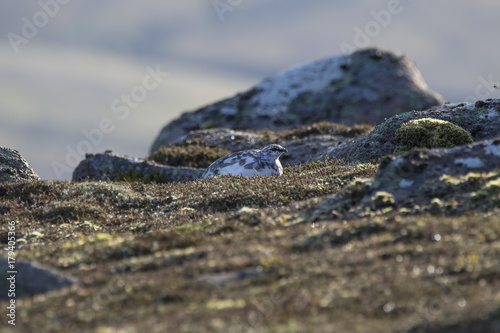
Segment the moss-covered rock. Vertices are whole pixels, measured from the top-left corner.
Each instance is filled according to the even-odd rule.
[[[399,147],[396,148],[395,153],[401,153],[416,148],[448,148],[473,142],[473,139],[470,133],[459,126],[443,120],[430,118],[422,118],[420,119],[415,119],[401,125],[401,127],[396,131],[395,136],[399,143]]]
[[[309,221],[328,218],[348,219],[356,217],[370,217],[389,214],[393,210],[402,216],[426,213],[437,215],[459,215],[471,211],[487,211],[500,207],[500,139],[493,139],[448,149],[414,150],[397,157],[388,157],[382,161],[375,177],[372,181],[358,179],[344,188],[341,192],[317,201],[302,218]]]
[[[355,163],[372,161],[379,161],[382,157],[393,154],[400,149],[400,139],[396,138],[396,133],[403,125],[413,120],[429,118],[446,121],[462,128],[471,134],[474,141],[490,139],[500,136],[500,100],[494,100],[480,101],[470,104],[449,104],[423,111],[413,111],[394,116],[388,119],[375,127],[373,131],[360,137],[331,148],[317,157],[321,159],[327,156],[342,159],[348,162]],[[467,141],[468,136],[466,133],[463,137],[467,140],[459,140],[460,142]]]
[[[461,146],[449,149],[415,150],[396,158],[388,158],[383,161],[374,181],[373,190],[391,192],[399,204],[414,208],[418,205],[423,209],[435,213],[457,214],[472,209],[488,209],[497,202],[498,191],[496,185],[500,176],[500,139],[477,142],[467,146]],[[474,199],[483,198],[484,202]]]

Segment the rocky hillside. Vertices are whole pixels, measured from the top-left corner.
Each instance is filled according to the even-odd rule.
[[[5,309],[10,303],[7,261],[10,227],[15,224],[17,278],[15,327],[2,320],[1,332],[440,332],[499,332],[500,319],[500,99],[467,104],[448,104],[419,111],[408,109],[369,125],[323,121],[273,130],[253,128],[182,128],[182,135],[157,147],[149,156],[140,159],[107,152],[88,156],[76,169],[71,183],[42,181],[16,152],[4,148],[0,167],[11,175],[27,175],[5,178],[0,183],[0,289],[0,306]],[[217,158],[242,149],[259,148],[270,143],[279,143],[290,150],[282,159],[285,173],[280,176],[246,178],[232,175],[200,180],[203,170]],[[373,50],[353,56],[378,59]]]

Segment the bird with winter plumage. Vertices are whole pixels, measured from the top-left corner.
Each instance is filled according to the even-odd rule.
[[[279,159],[281,155],[288,150],[278,144],[271,144],[259,150],[255,149],[236,152],[225,156],[218,159],[209,166],[203,176],[203,178],[209,178],[218,175],[229,174],[250,177],[259,175],[262,176],[269,176],[274,174],[283,175],[283,169]]]

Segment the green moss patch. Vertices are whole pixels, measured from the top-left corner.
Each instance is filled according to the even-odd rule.
[[[447,121],[430,118],[423,118],[410,121],[401,125],[395,134],[396,138],[399,142],[400,146],[396,148],[396,153],[401,153],[416,148],[448,148],[473,142],[472,136],[469,132],[458,126]]]

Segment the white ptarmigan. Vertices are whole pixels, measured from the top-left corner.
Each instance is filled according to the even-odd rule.
[[[225,156],[218,159],[209,166],[203,176],[203,178],[213,177],[217,175],[228,174],[250,177],[258,175],[265,176],[276,174],[283,175],[283,169],[279,159],[280,156],[288,150],[283,147],[275,144],[271,144],[259,150],[255,149],[237,152]]]

